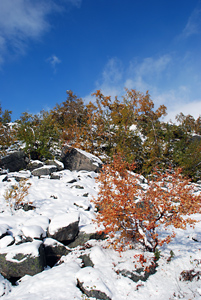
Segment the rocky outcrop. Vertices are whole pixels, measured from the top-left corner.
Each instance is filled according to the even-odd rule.
[[[0,164],[0,168],[2,168],[7,170],[10,172],[16,172],[26,168],[29,161],[28,158],[23,151],[15,151],[2,158],[1,157]]]
[[[80,171],[80,170],[93,171],[97,172],[101,169],[102,163],[97,157],[84,151],[75,148],[67,147],[67,146],[62,149],[62,153],[61,158],[64,165],[64,168],[73,171],[73,170]]]

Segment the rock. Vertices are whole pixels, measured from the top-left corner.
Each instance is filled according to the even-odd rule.
[[[104,232],[100,233],[96,232],[98,233],[89,233],[83,232],[81,231],[73,242],[69,244],[68,245],[69,248],[74,248],[78,246],[82,246],[88,241],[93,239],[98,240],[103,240],[107,237],[106,236]]]
[[[94,265],[89,255],[83,254],[85,255],[82,255],[78,258],[82,259],[82,265],[83,263],[82,267],[86,267],[91,266],[89,267],[94,267]]]
[[[111,300],[112,298],[112,294],[110,290],[104,282],[105,281],[101,278],[101,274],[98,270],[91,267],[85,267],[87,268],[82,268],[77,274],[77,285],[80,290],[88,297],[93,297],[91,298],[106,300]]]
[[[22,205],[22,207],[24,211],[28,211],[36,209],[36,207],[30,204],[26,203]]]
[[[50,179],[55,179],[60,180],[61,176],[61,175],[56,173],[52,173],[50,176]]]
[[[48,230],[48,237],[50,237],[64,244],[65,245],[67,245],[74,241],[79,231],[79,225],[78,227],[79,221],[79,214],[76,210],[75,212],[71,212],[62,214],[55,215],[51,221]]]
[[[34,241],[18,245],[14,245],[0,250],[0,272],[5,278],[10,280],[15,281],[20,278],[27,274],[32,276],[38,273],[43,271],[46,265],[44,249],[41,241]]]
[[[45,166],[35,169],[32,171],[32,175],[36,176],[40,176],[39,177],[43,175],[50,175],[52,173],[57,171],[57,167],[55,166],[51,165],[49,166]]]
[[[52,165],[56,166],[58,171],[60,171],[64,169],[64,164],[61,162],[57,160],[47,160],[46,162],[45,160],[45,165]]]
[[[15,172],[11,172],[8,174],[8,178],[7,182],[10,178],[14,178],[17,182],[20,182],[22,180],[26,180],[30,178],[32,177],[30,176],[32,176],[30,171],[22,170],[24,171]]]
[[[38,160],[31,160],[27,166],[27,169],[31,171],[34,171],[32,170],[37,169],[44,166],[44,163]]]
[[[62,153],[61,158],[65,169],[80,171],[80,170],[93,171],[98,172],[101,168],[102,164],[101,160],[97,157],[84,151],[66,146],[62,149]]]
[[[22,151],[15,151],[11,153],[4,157],[0,160],[0,167],[9,170],[9,172],[17,172],[23,169],[26,169],[28,163],[28,159],[24,152]]]
[[[44,246],[45,246],[44,250],[45,250],[46,261],[48,266],[52,267],[59,261],[62,256],[68,255],[71,251],[61,243],[51,238],[46,238],[44,241]]]
[[[145,271],[143,267],[135,270],[135,271],[132,272],[127,270],[121,270],[117,272],[119,273],[125,277],[127,277],[131,279],[132,281],[137,282],[140,280],[142,281],[146,281],[149,277],[151,275],[155,274],[156,272],[156,270],[157,264],[151,266],[146,270]]]

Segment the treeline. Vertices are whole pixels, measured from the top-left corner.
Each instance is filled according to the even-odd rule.
[[[34,115],[24,112],[19,119],[13,123],[9,123],[11,119],[11,112],[7,110],[4,113],[0,108],[0,132],[1,138],[0,145],[1,155],[4,155],[8,148],[20,142],[24,150],[33,159],[38,159],[51,158],[57,155],[59,150],[63,144],[68,144],[88,151],[100,157],[107,162],[111,160],[114,154],[119,153],[127,162],[136,162],[136,168],[135,170],[147,176],[156,166],[160,168],[175,167],[182,167],[183,173],[194,180],[199,179],[201,174],[201,116],[196,120],[190,115],[185,116],[181,113],[176,117],[179,124],[167,123],[163,122],[163,118],[166,114],[166,108],[163,104],[157,109],[154,108],[154,104],[148,92],[145,94],[132,89],[130,90],[126,89],[125,95],[120,99],[116,97],[113,101],[110,96],[103,95],[99,89],[93,94],[95,101],[85,105],[83,99],[78,97],[71,91],[67,91],[67,100],[57,105],[50,111],[42,111],[38,114]]]

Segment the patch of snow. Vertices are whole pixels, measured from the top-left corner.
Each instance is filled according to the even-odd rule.
[[[37,239],[38,237],[38,239],[46,237],[46,233],[41,226],[36,225],[32,225],[30,226],[24,226],[22,227],[22,231],[25,237],[29,237],[33,239],[35,238]]]

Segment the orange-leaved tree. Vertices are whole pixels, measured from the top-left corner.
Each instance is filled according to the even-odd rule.
[[[130,165],[123,160],[118,154],[111,164],[104,165],[102,170],[97,179],[100,183],[98,197],[94,201],[98,209],[96,221],[103,224],[106,232],[110,237],[114,247],[122,251],[122,245],[128,245],[132,246],[135,242],[139,242],[143,244],[147,250],[155,252],[157,246],[165,243],[169,243],[171,239],[175,236],[174,229],[177,228],[185,229],[188,224],[192,225],[196,222],[190,215],[200,211],[201,195],[194,194],[194,185],[190,184],[190,181],[182,177],[180,169],[175,171],[170,169],[165,172],[156,171],[148,182],[147,187],[139,185],[138,175],[133,173],[134,165]],[[165,237],[159,234],[164,229],[168,231]]]

